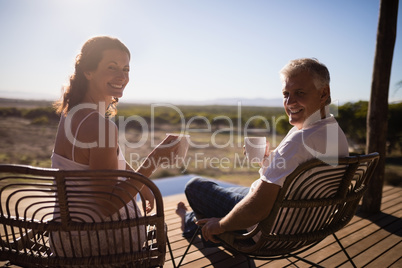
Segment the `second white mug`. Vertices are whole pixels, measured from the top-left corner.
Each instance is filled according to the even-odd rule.
[[[245,142],[245,146],[246,156],[251,162],[262,162],[263,159],[265,154],[266,146],[266,137],[246,137],[244,138]]]

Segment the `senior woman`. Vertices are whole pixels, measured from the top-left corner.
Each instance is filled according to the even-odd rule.
[[[120,40],[107,36],[99,36],[87,40],[76,58],[74,74],[70,78],[70,84],[66,87],[62,99],[54,104],[61,117],[51,159],[53,168],[73,170],[95,170],[99,169],[122,170],[133,170],[126,161],[118,144],[118,130],[116,124],[108,118],[115,114],[117,100],[122,97],[126,86],[129,82],[130,60],[130,53],[128,49]],[[70,234],[66,233],[50,235],[51,249],[59,255],[84,257],[100,251],[102,256],[108,252],[107,247],[116,248],[118,252],[123,250],[124,237],[129,237],[128,233],[116,240],[111,233],[104,233],[98,248],[98,244],[91,246],[91,234],[84,232]],[[151,152],[143,163],[136,171],[148,177],[156,170],[158,164],[166,163],[171,155],[177,154],[180,145],[174,136],[169,136]],[[96,221],[107,221],[107,217],[120,218],[135,217],[139,209],[135,203],[126,204],[129,208],[128,215],[123,206],[118,209],[105,201],[105,204],[99,204],[96,209],[100,211],[102,218],[98,220],[95,216],[81,218],[81,220]],[[147,213],[153,209],[153,196],[147,187],[143,187],[138,181],[136,186],[144,197],[147,204]],[[61,240],[65,241],[69,239],[71,243],[83,243],[84,252],[72,252],[72,248],[60,248]],[[113,181],[109,180],[111,190],[124,179],[115,177]],[[140,237],[135,233],[135,237],[145,240],[144,226],[138,230],[134,230],[131,232],[140,232]],[[67,185],[74,187],[74,184],[80,184],[80,181],[71,181],[66,180]],[[139,192],[135,189],[127,189],[133,197]],[[80,215],[79,207],[70,212]],[[141,243],[135,243],[135,247]]]

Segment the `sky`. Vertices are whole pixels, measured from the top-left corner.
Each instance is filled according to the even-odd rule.
[[[379,11],[379,0],[204,0],[0,0],[0,98],[14,98],[55,100],[60,97],[62,86],[66,84],[73,71],[75,57],[87,39],[99,35],[107,35],[119,38],[131,51],[130,82],[126,87],[122,101],[135,102],[182,102],[207,101],[226,98],[235,99],[277,99],[282,97],[279,71],[289,60],[304,57],[315,57],[327,66],[331,74],[331,88],[332,100],[339,103],[369,100]],[[389,92],[389,102],[402,101],[402,87],[398,91],[397,83],[402,80],[402,16],[400,7]]]

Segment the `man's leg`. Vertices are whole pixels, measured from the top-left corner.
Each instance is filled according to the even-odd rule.
[[[185,189],[185,193],[189,203],[194,212],[199,216],[208,218],[213,217],[223,217],[229,213],[237,203],[241,201],[246,196],[249,191],[249,187],[235,187],[225,188],[220,186],[214,182],[203,178],[194,178],[188,182]]]
[[[214,182],[203,178],[194,178],[188,182],[185,188],[185,193],[189,203],[193,211],[188,211],[184,204],[181,201],[178,205],[176,212],[182,219],[182,224],[183,236],[188,238],[192,237],[198,226],[194,223],[194,218],[223,217],[229,213],[236,204],[246,196],[249,191],[249,187],[233,187],[225,188],[220,186]]]

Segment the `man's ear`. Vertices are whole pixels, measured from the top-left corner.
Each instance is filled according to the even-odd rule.
[[[324,103],[325,104],[327,100],[330,96],[330,88],[328,85],[324,87],[323,88],[321,96],[321,103]]]

